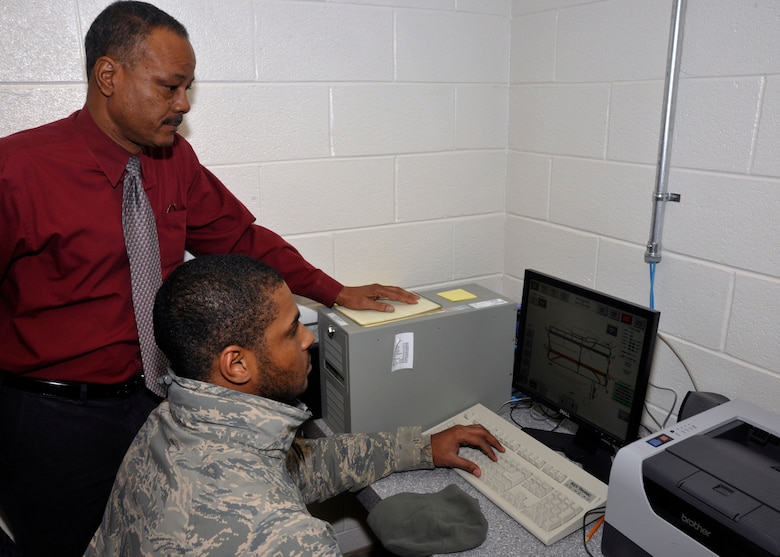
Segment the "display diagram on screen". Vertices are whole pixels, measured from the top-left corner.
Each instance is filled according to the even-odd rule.
[[[656,311],[533,271],[526,271],[513,383],[514,388],[556,411],[560,412],[579,425],[577,436],[545,435],[544,430],[533,434],[539,439],[581,461],[588,467],[593,453],[603,450],[602,440],[620,447],[636,438],[648,382],[651,359],[659,317]]]

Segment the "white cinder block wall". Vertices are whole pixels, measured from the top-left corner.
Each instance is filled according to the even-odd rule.
[[[645,304],[649,298],[649,271],[643,257],[649,236],[672,0],[348,0],[338,1],[162,0],[156,3],[187,25],[198,57],[197,79],[184,132],[202,158],[255,213],[259,221],[289,238],[309,259],[347,284],[379,281],[417,287],[475,280],[519,298],[524,268],[533,267]],[[780,156],[780,4],[772,0],[688,0],[669,190],[683,195],[681,204],[667,204],[662,252],[655,283],[655,305],[662,313],[661,330],[686,361],[700,387],[776,409],[780,391]],[[83,34],[107,0],[4,0],[0,18],[0,136],[63,117],[82,105],[85,92]],[[682,395],[692,387],[676,356],[659,342],[652,380]],[[658,416],[672,404],[670,394],[651,389],[652,408]]]
[[[649,304],[649,267],[643,260],[649,238],[673,0],[515,0],[513,4],[505,270],[506,294],[520,295],[524,268],[535,268],[645,304]],[[780,3],[773,0],[688,0],[668,191],[682,194],[681,203],[667,203],[661,256],[655,279],[655,307],[661,311],[660,329],[688,365],[700,389],[745,399],[777,411],[780,403],[780,110]],[[682,366],[667,345],[658,342],[651,382],[675,389],[681,398],[692,386]],[[651,411],[661,419],[672,402],[672,394],[650,389]]]

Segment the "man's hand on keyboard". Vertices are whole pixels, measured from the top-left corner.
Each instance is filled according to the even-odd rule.
[[[456,425],[431,436],[432,453],[434,465],[438,467],[450,467],[459,468],[468,472],[479,478],[481,474],[481,470],[475,463],[459,456],[459,448],[463,445],[481,450],[485,455],[493,461],[497,460],[494,450],[504,453],[505,449],[501,444],[487,429],[480,425]]]

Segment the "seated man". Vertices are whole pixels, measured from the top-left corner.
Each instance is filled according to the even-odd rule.
[[[495,450],[505,450],[483,426],[457,426],[432,436],[422,435],[419,427],[402,427],[394,434],[348,434],[318,439],[295,437],[299,427],[311,414],[295,401],[307,386],[313,336],[299,321],[299,311],[280,273],[258,260],[240,255],[215,255],[192,259],[173,272],[158,292],[154,309],[155,336],[172,369],[169,398],[154,410],[132,444],[120,468],[101,524],[85,555],[229,555],[340,556],[336,535],[329,524],[311,516],[305,504],[321,501],[347,490],[356,491],[393,472],[438,466],[458,467],[480,476],[479,467],[457,455],[461,444],[478,447],[495,461]]]

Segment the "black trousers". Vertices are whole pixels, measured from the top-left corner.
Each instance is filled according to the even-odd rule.
[[[78,401],[29,393],[0,386],[0,506],[5,513],[23,557],[82,556],[101,520],[116,473],[128,447],[148,415],[159,404],[159,398],[143,389],[124,398]]]

